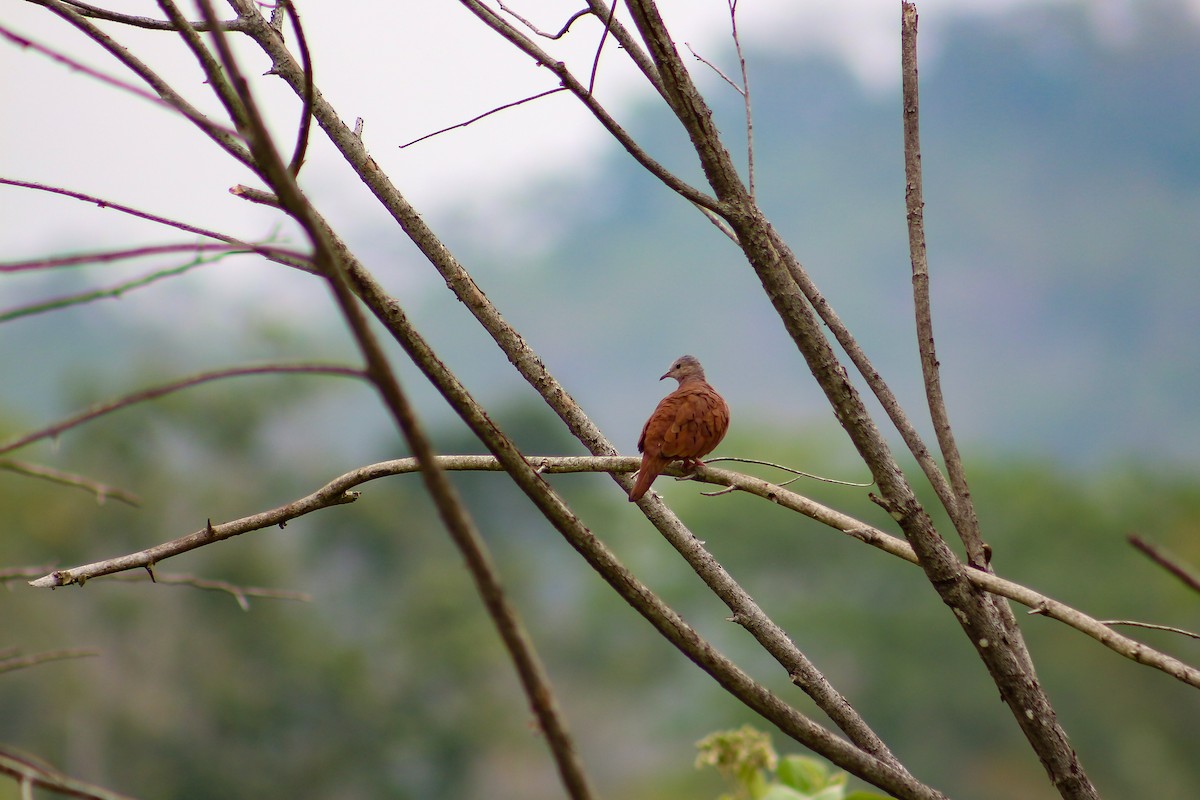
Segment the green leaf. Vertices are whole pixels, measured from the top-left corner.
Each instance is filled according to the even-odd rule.
[[[827,768],[820,762],[810,757],[794,755],[790,755],[781,758],[776,773],[780,782],[786,786],[798,790],[805,796],[809,796],[825,788],[829,783]]]
[[[810,795],[799,792],[796,790],[777,783],[771,786],[767,793],[758,800],[811,800]]]
[[[815,794],[808,795],[809,800],[844,800],[845,788],[841,783],[830,785]]]

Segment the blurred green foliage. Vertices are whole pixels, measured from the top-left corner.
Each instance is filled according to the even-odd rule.
[[[748,724],[738,729],[714,732],[698,742],[697,768],[712,766],[735,787],[734,794],[722,794],[718,800],[886,800],[886,796],[862,790],[850,790],[848,773],[831,769],[821,761],[807,756],[788,755],[780,759],[773,746],[769,735]]]
[[[140,797],[523,798],[560,798],[562,790],[507,659],[415,475],[367,484],[359,501],[161,563],[159,570],[311,592],[312,603],[254,599],[246,613],[227,595],[184,587],[96,580],[81,588],[37,592],[16,581],[2,594],[5,646],[27,652],[85,645],[104,655],[0,675],[0,741],[38,754],[72,775]],[[915,775],[954,796],[976,798],[1053,797],[1041,771],[957,626],[918,570],[777,507],[743,496],[702,497],[696,484],[661,479],[656,485],[721,561],[866,717]],[[21,457],[89,474],[142,495],[144,508],[99,505],[85,493],[0,472],[0,565],[71,564],[127,552],[293,499],[357,463],[294,430],[281,437],[280,420],[304,420],[306,405],[335,406],[345,387],[318,390],[280,381],[231,383],[202,397],[168,399],[104,419]],[[641,800],[717,796],[720,776],[690,769],[692,743],[706,732],[755,719],[626,608],[499,474],[455,475],[547,664],[585,761],[603,795]],[[1139,529],[1184,560],[1200,564],[1200,480],[1131,465],[1071,474],[1050,464],[981,459],[970,465],[975,496],[998,571],[1101,617],[1133,618],[1195,628],[1196,598],[1124,544],[1125,534]],[[1186,797],[1200,781],[1195,748],[1196,692],[1160,673],[1133,664],[1052,620],[1020,615],[1042,680],[1095,782],[1110,796]],[[553,480],[585,520],[641,577],[727,654],[807,714],[814,710],[604,475],[554,476]],[[721,449],[854,480],[856,469],[830,432],[755,429],[746,421]],[[532,453],[578,453],[539,407],[515,407],[497,411],[494,419]],[[864,489],[807,482],[795,488],[890,530]],[[1198,643],[1151,631],[1135,635],[1195,663]],[[457,428],[434,433],[444,452],[479,451]],[[398,456],[380,415],[377,458]],[[0,782],[0,798],[17,796],[15,784]]]

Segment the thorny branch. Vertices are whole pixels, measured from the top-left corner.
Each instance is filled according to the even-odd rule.
[[[972,570],[966,574],[977,587],[992,594],[1012,600],[1031,609],[1030,613],[1055,619],[1100,642],[1122,656],[1160,670],[1185,683],[1200,689],[1200,670],[1114,631],[1108,626],[1129,623],[1098,620],[1034,590],[988,572]],[[919,565],[912,547],[905,540],[774,483],[741,473],[708,466],[686,473],[679,464],[671,464],[662,474],[678,478],[734,488],[801,514],[908,563]],[[363,484],[386,477],[421,471],[415,458],[403,458],[368,465],[343,474],[306,497],[280,507],[214,527],[218,531],[234,530],[238,532],[212,540],[217,541],[242,533],[278,525],[329,506],[312,498],[339,498],[341,502],[353,502],[360,494],[351,490]],[[133,554],[53,572],[30,582],[31,587],[48,588],[74,583],[81,584],[91,578],[129,569],[147,568],[157,562],[209,543],[193,540],[194,534],[156,546],[154,559]],[[541,475],[606,472],[612,474],[634,472],[640,465],[640,458],[625,456],[590,456],[574,457],[530,455],[526,460]],[[435,457],[440,467],[448,471],[504,471],[504,466],[492,455],[445,455]]]

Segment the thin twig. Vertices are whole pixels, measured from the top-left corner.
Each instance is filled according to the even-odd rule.
[[[1161,567],[1180,580],[1189,588],[1200,593],[1200,578],[1176,559],[1168,555],[1159,548],[1137,534],[1129,534],[1128,539],[1129,543]]]
[[[739,63],[741,78],[741,86],[740,93],[743,99],[747,142],[747,153],[748,191],[752,200],[756,195],[756,177],[752,106],[751,93],[746,62],[738,29],[736,15],[738,0],[728,0],[730,12],[731,33]]]
[[[226,244],[204,243],[193,242],[176,244],[144,246],[116,249],[62,256],[45,257],[0,263],[0,273],[10,273],[46,270],[65,267],[72,267],[117,261],[123,261],[170,253],[226,251],[238,249]]]
[[[502,2],[498,2],[498,6],[500,10],[512,16],[526,26],[529,30],[537,35],[548,39],[555,40],[562,38],[569,30],[576,20],[593,12],[589,9],[583,9],[571,15],[557,34],[550,34],[539,29],[531,22],[512,9],[508,7]]]
[[[563,63],[544,50],[486,5],[478,0],[459,0],[462,4],[495,31],[535,60],[539,65],[552,71],[565,88],[578,98],[593,115],[626,150],[639,163],[668,187],[696,205],[719,212],[723,210],[716,199],[685,182],[649,155],[607,111]]]
[[[19,47],[39,53],[72,70],[86,75],[98,81],[155,104],[170,107],[168,102],[154,93],[99,71],[65,54],[20,35],[0,24],[0,37],[7,39]]]
[[[607,41],[615,15],[617,5],[615,1],[611,7],[603,28],[592,62],[587,89],[589,95],[593,94],[598,73],[599,65],[605,42]]]
[[[730,78],[718,67],[713,62],[698,54],[690,44],[685,42],[685,45],[694,58],[707,66],[737,92],[743,96],[743,89],[734,81]]]
[[[0,310],[0,323],[51,311],[55,311],[104,299],[117,299],[132,291],[151,285],[165,279],[179,276],[199,267],[215,263],[239,251],[224,247],[218,255],[208,257],[198,256],[188,263],[176,267],[154,271],[112,286],[52,298],[6,310]]]
[[[515,101],[497,107],[465,121],[452,125],[424,135],[406,143],[399,145],[399,149],[404,149],[420,142],[455,129],[466,127],[499,112],[566,90],[563,86],[546,91]]]
[[[260,245],[231,236],[128,206],[108,199],[51,185],[0,177],[0,185],[6,185],[60,195],[98,206],[103,209],[110,209],[161,225],[226,243],[234,248],[256,253],[274,262],[312,273],[313,268],[308,257],[301,253],[277,247]]]
[[[54,438],[66,431],[114,411],[208,382],[241,376],[275,374],[302,374],[325,375],[362,379],[366,376],[361,369],[341,365],[321,364],[268,364],[263,365],[229,368],[202,373],[132,393],[119,398],[94,405],[72,416],[46,427],[14,438],[0,444],[0,454],[6,453],[43,439]]]
[[[304,161],[310,138],[315,87],[312,63],[306,36],[297,10],[292,0],[279,0],[279,5],[291,20],[296,33],[296,39],[303,71],[305,88],[302,94],[302,109],[295,147],[288,168],[292,176],[298,176]]]
[[[1117,625],[1137,627],[1147,629],[1169,632],[1200,640],[1200,633],[1190,631],[1176,627],[1130,620],[1100,620],[1101,624],[1112,626]]]
[[[51,563],[46,565],[4,568],[0,568],[0,583],[6,584],[15,580],[35,578],[46,573],[55,566]],[[0,649],[0,657],[4,657],[5,651]]]
[[[835,485],[863,488],[873,485],[873,481],[862,483],[852,482],[820,476],[768,461],[738,457],[723,456],[705,459],[703,463],[708,464],[726,461],[762,465],[785,471],[798,477],[810,478],[822,482]],[[782,486],[792,482],[795,478],[783,483],[777,484]]]
[[[158,584],[188,586],[200,589],[223,592],[232,596],[243,611],[250,611],[249,598],[253,597],[271,599],[290,600],[300,602],[311,602],[312,598],[310,594],[297,591],[238,585],[227,581],[199,577],[185,574],[162,573],[155,570],[152,576],[133,573],[114,574],[101,580],[109,581],[144,582],[148,581]]]
[[[138,76],[170,107],[190,121],[234,158],[250,167],[250,155],[234,133],[224,126],[216,124],[188,102],[155,72],[121,45],[69,5],[59,0],[29,0],[43,6],[77,28]]]
[[[59,794],[89,800],[133,800],[133,798],[72,778],[40,760],[26,754],[7,748],[0,748],[0,772],[9,775],[20,784],[23,798],[33,798],[33,786]]]
[[[100,656],[100,651],[92,649],[65,649],[67,650],[49,651],[32,654],[28,656],[13,656],[0,659],[0,673],[8,672],[31,667],[44,663],[55,661]]]
[[[0,459],[0,469],[20,474],[86,490],[95,496],[98,504],[103,505],[109,497],[135,507],[140,506],[141,500],[134,494],[87,477],[28,462],[8,459]]]
[[[65,4],[76,10],[81,16],[115,22],[133,27],[153,30],[170,31],[178,31],[176,24],[169,21],[120,13],[96,6],[74,0],[62,0]],[[219,23],[223,29],[229,31],[238,31],[243,29],[241,21],[236,19]],[[210,30],[210,26],[202,21],[188,21],[187,25],[197,31],[202,32]],[[28,0],[35,3],[39,0]]]

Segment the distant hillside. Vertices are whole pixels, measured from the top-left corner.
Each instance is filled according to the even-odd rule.
[[[1081,464],[1131,455],[1155,461],[1200,464],[1200,135],[1200,30],[1179,2],[1128,4],[1129,22],[1122,36],[1098,32],[1080,5],[1029,9],[1005,17],[955,18],[922,62],[922,116],[928,228],[938,341],[951,410],[967,446],[1051,455]],[[836,424],[755,280],[733,246],[693,209],[652,180],[615,146],[596,180],[523,187],[525,227],[534,235],[495,237],[472,217],[433,221],[483,286],[619,447],[630,451],[646,414],[664,389],[655,379],[682,352],[698,354],[733,406],[733,422],[771,423],[784,431]],[[898,393],[915,411],[922,399],[912,329],[901,153],[899,91],[866,90],[840,63],[816,58],[785,60],[751,51],[759,195],[767,212]],[[345,340],[322,341],[321,320],[298,318],[293,332],[246,316],[243,328],[212,324],[212,337],[143,329],[119,303],[108,302],[64,324],[49,317],[14,323],[13,336],[36,344],[42,369],[6,394],[6,402],[22,408],[67,410],[76,404],[51,395],[97,372],[122,390],[129,385],[104,354],[126,352],[134,362],[161,358],[165,337],[206,365],[300,350],[346,348]],[[441,353],[485,402],[512,402],[533,396],[427,267],[404,250],[404,279],[419,286],[401,299]],[[656,106],[623,119],[658,159],[698,181],[685,136]],[[740,98],[710,75],[709,93],[733,153],[744,147]],[[379,232],[374,265],[396,262],[397,233]],[[441,421],[450,416],[430,393],[417,390],[417,399]],[[24,355],[15,347],[0,355],[13,369]],[[550,247],[513,246],[514,239],[551,242]]]
[[[1124,455],[1196,463],[1200,447],[1200,262],[1200,31],[1177,3],[1131,4],[1127,36],[1103,40],[1080,7],[1041,8],[987,21],[957,20],[922,67],[922,117],[928,229],[940,351],[952,410],[964,438],[1003,449],[1049,453],[1082,463]],[[546,188],[552,203],[531,200],[531,216],[551,230],[571,208],[557,246],[534,263],[509,261],[483,241],[465,249],[485,288],[610,431],[628,447],[658,390],[654,380],[676,354],[694,350],[734,403],[734,418],[763,411],[785,424],[798,420],[834,423],[756,282],[731,245],[694,211],[643,175],[624,153],[614,153],[598,186]],[[822,60],[784,61],[751,55],[760,197],[771,217],[903,398],[918,403],[904,213],[898,89],[884,96],[864,90],[841,65]],[[653,154],[670,165],[690,165],[685,139],[656,109],[635,126]],[[742,147],[740,98],[716,85],[710,93],[733,152]],[[434,324],[453,301],[435,297],[427,313]]]

